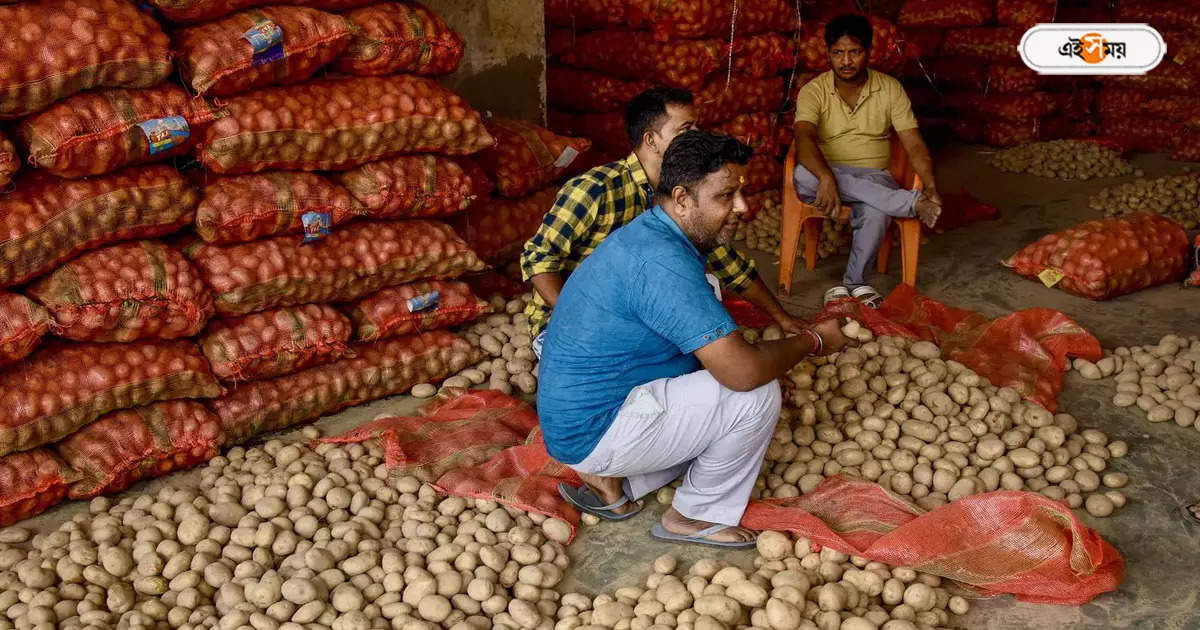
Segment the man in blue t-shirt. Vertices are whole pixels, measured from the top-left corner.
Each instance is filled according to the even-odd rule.
[[[776,380],[808,354],[837,351],[845,342],[835,321],[823,321],[799,335],[752,346],[746,343],[705,277],[705,254],[716,246],[731,243],[738,216],[747,207],[741,189],[750,148],[728,136],[692,130],[677,136],[665,153],[657,191],[660,204],[611,234],[567,280],[547,330],[540,370],[538,410],[549,454],[578,472],[586,484],[581,488],[560,485],[562,495],[582,510],[613,520],[626,519],[638,510],[637,500],[687,473],[671,507],[652,533],[661,538],[725,546],[751,546],[755,534],[738,527],[778,418],[782,395]]]

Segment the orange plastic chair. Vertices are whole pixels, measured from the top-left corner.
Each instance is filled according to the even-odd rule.
[[[805,267],[810,271],[815,268],[820,230],[819,222],[827,219],[817,208],[799,199],[794,188],[792,174],[796,165],[795,143],[788,150],[784,172],[779,287],[782,294],[789,295],[796,261],[801,231],[805,235]],[[901,218],[896,220],[901,232],[902,283],[915,287],[921,228],[919,218]],[[890,162],[889,170],[897,182],[906,188],[919,190],[924,188],[920,178],[912,169],[906,152],[897,135],[893,134],[891,138]],[[892,245],[892,235],[890,229],[879,247],[877,258],[877,269],[881,274],[886,272]],[[850,212],[849,206],[843,206],[843,212]]]

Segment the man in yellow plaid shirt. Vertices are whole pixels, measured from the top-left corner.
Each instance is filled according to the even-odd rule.
[[[682,89],[655,88],[638,95],[630,104],[626,114],[626,128],[635,150],[624,159],[594,168],[566,183],[536,234],[525,245],[521,260],[522,276],[534,286],[534,299],[526,311],[535,351],[540,351],[540,340],[566,278],[612,231],[625,225],[651,207],[664,153],[674,138],[685,131],[695,128],[698,119],[691,94]],[[771,315],[785,331],[800,333],[805,326],[785,311],[755,271],[754,264],[732,247],[718,246],[707,256],[707,267],[725,288],[735,291]]]

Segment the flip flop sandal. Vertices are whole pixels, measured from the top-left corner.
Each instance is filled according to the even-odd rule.
[[[599,497],[586,485],[576,488],[564,482],[560,482],[557,489],[561,497],[578,510],[598,517],[602,519],[613,521],[621,521],[626,520],[640,513],[641,507],[629,513],[617,513],[612,510],[630,503],[630,499],[626,496],[611,504],[605,505]]]
[[[871,309],[878,309],[884,300],[884,296],[872,287],[868,286],[863,286],[855,289],[851,294],[852,297]]]
[[[1199,502],[1181,506],[1181,511],[1185,519],[1194,524],[1200,525],[1200,518],[1192,508],[1200,504]]]
[[[843,286],[836,286],[826,291],[823,298],[823,305],[827,305],[837,300],[848,299],[851,297],[849,290]]]
[[[659,539],[676,542],[705,545],[715,547],[740,549],[756,547],[756,539],[744,542],[725,542],[708,540],[707,537],[730,528],[730,526],[718,524],[690,535],[678,534],[670,532],[660,523],[656,523],[651,530],[652,536]]]

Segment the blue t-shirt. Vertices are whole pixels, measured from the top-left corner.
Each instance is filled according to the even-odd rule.
[[[702,367],[692,352],[735,331],[737,326],[716,297],[705,276],[705,258],[661,207],[655,207],[613,233],[571,274],[560,295],[548,327],[539,370],[538,413],[548,452],[559,461],[570,465],[586,459],[611,424],[632,388],[662,378],[672,378],[696,371]]]

